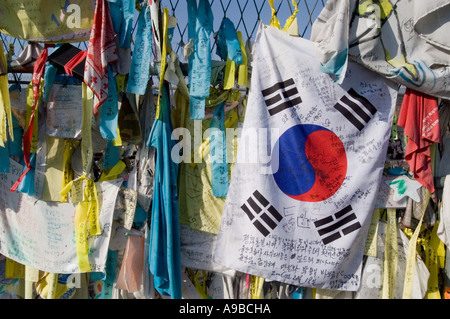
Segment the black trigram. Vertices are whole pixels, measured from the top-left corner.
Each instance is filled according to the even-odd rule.
[[[314,223],[317,230],[322,239],[323,244],[327,245],[332,242],[361,228],[360,223],[355,219],[357,219],[356,215],[352,211],[352,207],[349,205],[340,211],[328,217],[315,221]]]
[[[359,131],[363,130],[365,126],[373,117],[376,114],[377,110],[366,98],[358,94],[354,89],[351,89],[335,104],[334,108],[339,111],[342,115],[356,127]]]
[[[262,95],[264,96],[265,102],[268,108],[269,114],[272,116],[284,110],[295,106],[303,102],[296,87],[293,78],[285,81],[276,83],[276,84],[266,89],[262,90]]]
[[[259,191],[255,190],[255,191],[241,207],[255,227],[265,236],[269,235],[270,231],[275,229],[278,224],[283,218],[280,214]]]

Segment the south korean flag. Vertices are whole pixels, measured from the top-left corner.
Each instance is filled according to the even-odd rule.
[[[290,36],[283,31],[261,24],[255,42],[251,86],[243,128],[239,140],[237,156],[224,209],[214,255],[214,262],[239,271],[272,280],[300,286],[335,290],[356,291],[360,287],[361,269],[366,238],[382,174],[391,128],[397,94],[396,86],[378,75],[354,63],[349,62],[344,83],[338,84],[322,71],[312,42],[302,38]],[[249,160],[249,154],[257,155],[257,160]]]

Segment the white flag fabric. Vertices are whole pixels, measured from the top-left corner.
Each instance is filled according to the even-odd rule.
[[[450,39],[448,32],[450,25],[450,6],[448,0],[404,0],[388,1],[328,0],[313,25],[311,31],[311,40],[316,43],[324,71],[338,78],[345,74],[347,60],[351,59],[387,78],[413,90],[444,99],[450,99],[450,92],[448,84],[450,79]]]
[[[223,213],[214,256],[215,263],[246,273],[298,286],[350,291],[356,291],[360,285],[361,271],[365,242],[383,170],[397,93],[396,85],[355,63],[349,63],[345,80],[339,85],[323,73],[312,42],[261,24],[255,42],[251,85],[244,124],[240,135],[237,157]]]

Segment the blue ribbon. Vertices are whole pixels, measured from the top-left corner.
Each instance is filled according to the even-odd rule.
[[[42,96],[42,98],[44,102],[48,102],[49,97],[51,90],[56,78],[57,72],[57,68],[48,62],[46,64],[44,79],[44,86]]]
[[[0,173],[9,173],[10,169],[9,150],[9,148],[7,144],[5,144],[5,147],[0,147]]]
[[[150,271],[153,275],[155,289],[162,295],[168,295],[175,299],[181,299],[182,295],[181,284],[181,263],[178,200],[177,184],[178,166],[171,158],[171,151],[176,143],[171,139],[172,129],[170,114],[169,90],[166,83],[162,88],[162,93],[159,118],[154,121],[150,135],[147,141],[147,146],[151,146],[156,148],[155,162],[155,170],[152,209],[151,214],[151,226],[149,240],[149,265]]]
[[[233,61],[238,65],[242,64],[243,60],[242,53],[236,30],[234,25],[232,21],[225,17],[222,22],[217,35],[217,53],[225,62],[228,58]]]
[[[190,104],[190,110],[191,120],[202,119],[205,117],[205,99],[210,95],[211,69],[210,34],[213,32],[213,14],[208,0],[200,0],[197,9],[196,0],[188,0],[188,17],[189,21],[188,28],[188,32],[189,38],[194,40],[194,51],[189,57],[189,82]]]
[[[118,259],[118,251],[116,251],[108,250],[108,252],[106,264],[106,277],[103,281],[103,285],[100,297],[100,299],[112,299],[113,294],[113,290],[115,278],[116,270]]]
[[[136,34],[136,38],[130,70],[127,86],[127,91],[139,95],[144,95],[149,79],[150,66],[151,62],[153,40],[152,35],[152,27],[150,13],[150,9],[146,6],[144,6],[141,11],[138,18],[138,25]]]
[[[118,95],[116,82],[114,77],[110,66],[108,66],[108,98],[102,106],[100,116],[100,120],[99,127],[102,137],[109,140],[114,140],[118,136],[117,132],[118,118]]]
[[[30,164],[32,168],[30,170],[24,177],[20,183],[17,189],[17,191],[31,195],[29,196],[35,195],[35,171],[36,157],[36,153],[31,153],[30,156]],[[21,164],[25,166],[24,167],[23,170],[24,172],[27,168],[24,164],[23,160],[23,156],[22,159]]]
[[[224,104],[223,102],[216,108],[210,124],[210,153],[211,161],[212,183],[212,189],[214,197],[224,197],[227,195],[229,183],[228,170],[226,142],[225,127],[225,119]]]
[[[23,130],[20,125],[16,117],[12,113],[12,120],[14,141],[8,139],[6,142],[4,147],[0,147],[0,173],[10,173],[10,156],[14,156],[23,157],[22,146],[22,140]],[[7,127],[11,124],[7,123]]]
[[[137,203],[136,208],[133,222],[138,225],[142,226],[142,225],[146,220],[147,222],[148,216],[147,211],[138,204]]]
[[[111,17],[114,30],[119,36],[119,43],[120,47],[125,48],[129,48],[131,44],[132,27],[134,15],[135,7],[135,0],[107,0],[109,3]]]
[[[298,287],[294,293],[293,292],[292,299],[303,299],[304,294],[303,287]]]
[[[103,164],[102,168],[104,169],[108,169],[113,167],[118,163],[119,159],[119,147],[113,145],[113,141],[109,140],[107,140],[107,144],[105,152],[103,159]]]

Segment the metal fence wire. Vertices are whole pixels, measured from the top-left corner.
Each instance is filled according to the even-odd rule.
[[[269,24],[272,14],[270,5],[267,0],[211,0],[211,6],[214,16],[214,31],[218,30],[222,20],[225,17],[229,18],[234,24],[237,30],[242,32],[244,40],[253,39],[256,33],[259,22],[261,21],[266,24]],[[282,24],[294,11],[293,1],[297,3],[299,11],[297,15],[300,36],[309,38],[312,24],[325,5],[326,0],[275,0],[274,7],[278,18]],[[167,6],[170,10],[170,14],[176,17],[178,21],[174,34],[174,48],[178,54],[180,49],[188,40],[187,31],[188,16],[187,18],[187,1],[183,0],[169,0]],[[178,44],[175,39],[181,39]],[[213,44],[212,49],[215,49]]]
[[[268,0],[210,0],[210,2],[214,17],[214,32],[217,32],[224,17],[228,18],[234,23],[236,30],[241,31],[244,41],[253,39],[257,31],[259,22],[269,24],[272,15],[272,11]],[[295,8],[293,2],[295,1],[298,7],[297,19],[299,28],[298,32],[300,36],[309,39],[312,25],[315,20],[325,5],[326,0],[274,0],[273,2],[277,17],[282,25],[293,13]],[[161,7],[165,7],[169,9],[169,13],[177,19],[177,24],[174,30],[172,42],[172,47],[179,56],[182,56],[183,48],[188,41],[188,21],[187,0],[161,0]],[[0,33],[0,38],[5,50],[5,54],[13,48],[12,60],[18,57],[27,44],[26,40],[16,38]],[[31,79],[31,74],[13,73],[15,74],[8,74],[9,81],[17,83],[28,83]],[[87,50],[87,42],[72,43],[83,50]],[[216,52],[216,46],[213,38],[211,48],[212,52]],[[134,24],[135,30],[137,25],[137,20]]]

